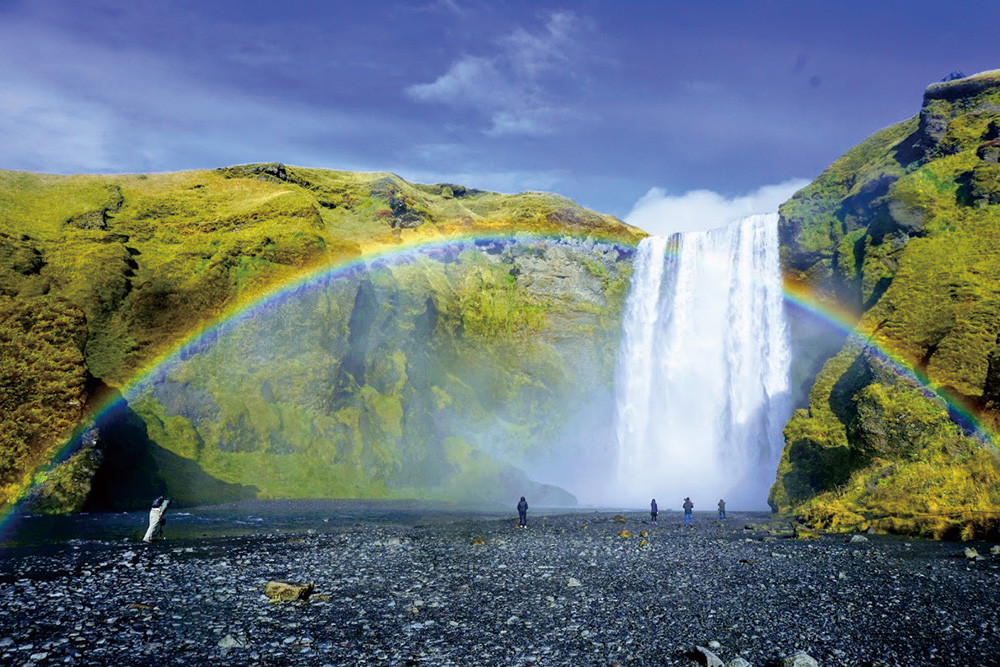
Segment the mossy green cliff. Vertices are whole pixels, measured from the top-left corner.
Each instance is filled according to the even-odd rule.
[[[557,441],[575,408],[587,403],[581,386],[608,390],[629,268],[623,260],[642,232],[547,193],[501,195],[448,184],[423,187],[389,174],[359,174],[269,164],[162,175],[64,177],[0,171],[0,396],[4,409],[0,462],[0,503],[13,499],[33,482],[36,507],[54,510],[132,506],[161,491],[185,503],[214,502],[246,497],[413,497],[497,500],[514,488],[528,488],[555,501],[569,501],[565,492],[531,483],[523,470],[525,463],[547,455],[540,443]],[[53,470],[38,472],[91,409],[124,387],[149,364],[210,322],[308,270],[337,265],[404,242],[452,238],[457,234],[493,236],[503,240],[453,242],[406,262],[362,263],[356,271],[306,285],[247,323],[207,333],[176,362],[163,366],[93,430],[84,434],[72,459]]]
[[[973,428],[976,420],[992,433],[1000,423],[997,400],[1000,377],[1000,147],[1000,74],[999,70],[928,87],[919,116],[879,132],[847,154],[781,207],[780,233],[786,281],[817,296],[824,305],[848,311],[861,335],[838,341],[809,390],[808,407],[796,411],[785,430],[785,448],[769,501],[776,510],[797,512],[820,526],[847,529],[872,527],[892,531],[969,537],[996,530],[1000,511],[1000,467],[992,440]],[[798,349],[829,349],[830,336],[811,335],[804,325],[793,323]],[[799,366],[818,361],[799,354]]]

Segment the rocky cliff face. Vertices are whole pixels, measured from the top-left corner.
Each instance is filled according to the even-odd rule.
[[[46,415],[60,417],[43,429],[31,426],[47,420],[7,412],[5,432],[36,428],[17,444],[0,448],[4,501],[13,498],[31,481],[48,481],[33,492],[37,506],[52,509],[144,505],[151,493],[167,492],[183,503],[214,502],[246,497],[420,497],[489,502],[531,489],[539,501],[570,502],[567,492],[530,481],[526,470],[557,453],[542,445],[568,442],[578,414],[599,415],[612,377],[619,316],[629,277],[628,249],[642,233],[616,220],[581,209],[563,198],[539,193],[500,195],[452,185],[419,186],[387,174],[349,174],[271,164],[157,176],[65,177],[0,172],[0,272],[5,322],[31,329],[53,309],[76,313],[80,333],[66,349],[76,366],[60,375],[77,393],[65,400],[44,402]],[[437,240],[429,252],[367,263],[305,284],[242,323],[211,330],[134,388],[128,385],[152,361],[220,314],[233,311],[302,271],[343,264],[404,242]],[[121,387],[127,399],[97,425],[69,462],[47,473],[33,473],[64,442],[85,411]],[[16,368],[2,369],[0,381],[15,408],[39,402],[15,388],[36,381],[51,341],[42,340]],[[7,338],[23,348],[30,340],[15,332]]]
[[[828,305],[848,306],[860,335],[849,339],[818,335],[800,321],[794,325],[799,349],[829,349],[830,355],[810,388],[806,408],[797,411],[785,429],[786,446],[770,499],[776,510],[794,509],[822,525],[856,528],[873,524],[884,529],[970,536],[995,529],[1000,504],[1000,475],[992,442],[975,425],[979,421],[991,432],[999,422],[995,396],[997,338],[1000,333],[1000,247],[996,236],[1000,215],[995,144],[1000,123],[1000,71],[929,86],[919,117],[879,132],[839,160],[781,208],[783,260],[789,282],[807,289]]]

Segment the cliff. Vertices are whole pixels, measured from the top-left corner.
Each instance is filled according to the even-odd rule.
[[[1000,242],[1000,163],[1000,70],[928,87],[919,116],[882,131],[853,149],[780,208],[783,261],[789,286],[812,294],[822,311],[841,313],[859,334],[849,337],[810,330],[802,313],[793,325],[798,349],[824,349],[835,353],[824,362],[798,354],[798,363],[822,363],[803,408],[797,410],[785,429],[785,448],[769,501],[776,510],[792,511],[825,528],[883,530],[969,537],[995,532],[1000,518],[1000,470],[992,436],[998,424],[997,384],[1000,373]]]
[[[609,387],[628,270],[626,255],[643,232],[547,193],[503,195],[447,184],[417,186],[388,173],[363,174],[265,164],[172,174],[68,177],[0,171],[0,404],[4,405],[0,466],[0,502],[10,502],[35,483],[34,505],[43,510],[142,506],[156,493],[168,493],[183,503],[215,502],[245,497],[417,497],[495,501],[521,487],[564,503],[573,500],[560,490],[531,483],[523,468],[589,399],[581,386]],[[318,277],[239,325],[202,329],[309,271]],[[402,261],[360,261],[413,243],[456,240]],[[122,390],[126,396],[91,429],[74,437],[73,427]],[[175,358],[163,356],[200,330],[204,335]],[[74,443],[55,468],[44,465],[69,442]],[[324,276],[323,268],[349,265],[352,270]]]

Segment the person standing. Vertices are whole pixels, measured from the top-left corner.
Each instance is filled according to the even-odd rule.
[[[527,515],[528,504],[523,495],[517,505],[517,508],[519,516],[519,528],[526,528],[527,526],[526,513]]]
[[[161,537],[163,533],[163,527],[165,520],[163,517],[171,499],[160,496],[154,500],[149,513],[149,526],[142,540],[146,542],[151,542],[157,537]]]
[[[723,522],[726,518],[726,508],[724,499],[720,499],[718,503],[719,520]]]
[[[651,520],[652,525],[657,525],[657,521],[658,509],[657,504],[655,498],[651,500],[650,508]]]
[[[693,525],[693,503],[689,497],[685,497],[683,505],[684,515],[684,526]]]

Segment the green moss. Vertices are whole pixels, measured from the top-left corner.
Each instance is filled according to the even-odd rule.
[[[823,258],[831,258],[844,235],[867,225],[868,205],[883,194],[885,189],[892,181],[905,173],[910,166],[904,150],[918,126],[915,118],[876,133],[864,142],[851,150],[823,172],[813,183],[799,191],[780,207],[784,252],[792,263],[799,263],[798,256],[811,263]]]
[[[910,122],[880,134],[846,155],[783,208],[783,232],[789,240],[784,259],[795,281],[856,307],[860,330],[872,346],[887,352],[926,377],[928,383],[986,423],[996,423],[993,404],[984,399],[990,356],[1000,333],[999,211],[990,198],[999,186],[979,149],[999,120],[1000,80],[995,74],[929,88],[917,129]],[[796,412],[786,428],[786,448],[771,497],[776,508],[796,511],[821,525],[857,528],[869,524],[885,530],[970,536],[989,529],[989,522],[970,519],[974,512],[987,516],[996,511],[996,456],[990,447],[961,434],[942,399],[912,384],[872,357],[858,364],[857,342],[851,342],[822,369],[811,391],[808,410]],[[844,232],[833,255],[822,247],[822,232],[837,240],[837,225]],[[944,507],[956,502],[947,517],[933,517],[931,506]],[[889,175],[878,188],[873,174]]]
[[[536,336],[586,341],[589,373],[609,384],[616,325],[629,278],[612,261],[589,257],[591,245],[573,251],[608,294],[608,303],[574,305],[529,292],[517,279],[512,257],[473,250],[441,261],[427,258],[372,272],[378,303],[367,342],[349,329],[357,283],[336,279],[305,291],[287,317],[262,320],[262,331],[242,331],[216,350],[210,332],[190,359],[171,367],[165,382],[132,402],[146,427],[160,474],[182,478],[194,467],[221,481],[259,487],[263,496],[383,496],[451,485],[440,429],[469,421],[478,438],[522,453],[538,446],[567,414],[561,401],[574,390],[566,360],[581,351],[565,342],[535,341]],[[457,186],[418,186],[387,173],[361,174],[267,164],[173,174],[63,177],[0,171],[0,291],[18,308],[34,308],[33,298],[70,303],[85,323],[75,362],[80,368],[112,387],[124,385],[143,367],[209,322],[302,273],[388,244],[445,237],[455,231],[507,235],[516,231],[616,237],[632,245],[643,233],[612,218],[581,209],[567,199],[544,193],[502,195]],[[65,410],[66,420],[46,420],[14,411],[5,419],[9,474],[4,500],[26,485],[24,474],[47,456],[80,412]],[[178,492],[194,503],[200,490],[180,484]],[[40,386],[32,366],[22,387]],[[428,470],[407,478],[415,461]],[[23,390],[11,405],[25,411]],[[41,346],[22,360],[49,354]],[[490,474],[513,474],[497,463]],[[351,374],[344,370],[345,359],[357,363]],[[309,341],[303,347],[274,341]],[[491,378],[483,382],[485,356]],[[196,392],[198,401],[184,399],[185,392]]]
[[[87,399],[86,388],[87,369],[81,349],[88,333],[81,311],[69,302],[42,297],[20,300],[0,296],[0,412],[3,416],[4,428],[0,429],[0,490],[5,498],[18,495],[31,483],[32,473],[48,460],[66,440],[82,416]]]

